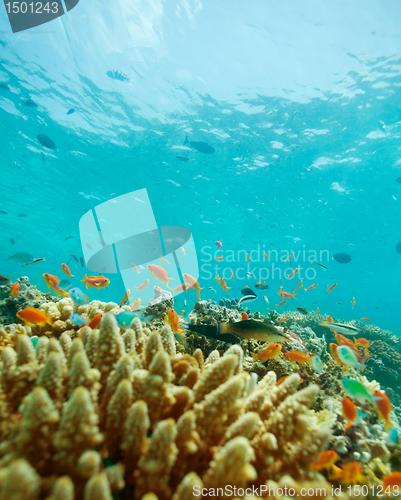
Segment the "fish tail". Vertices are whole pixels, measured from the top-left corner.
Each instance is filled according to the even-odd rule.
[[[50,316],[46,318],[46,323],[50,325],[51,326],[53,326],[55,321],[55,318],[52,316]]]
[[[186,331],[185,330],[181,330],[179,329],[175,334],[179,341],[184,345],[186,345],[186,340],[184,335],[182,334]]]
[[[175,279],[171,277],[172,278],[168,278],[166,281],[166,287],[170,289],[171,289],[168,285],[168,284],[170,280],[174,280]]]
[[[80,281],[85,282],[86,282],[88,278],[88,277],[86,273],[83,280]]]
[[[252,356],[254,362],[256,362],[258,357],[258,354],[254,353],[255,352],[250,352],[250,353]]]
[[[186,140],[185,138],[184,145],[185,145],[189,143],[187,135],[186,136]]]

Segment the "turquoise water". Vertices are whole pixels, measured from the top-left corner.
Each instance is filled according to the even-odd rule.
[[[146,187],[158,225],[180,225],[191,229],[198,255],[202,299],[240,298],[243,286],[253,287],[257,280],[243,275],[245,271],[271,270],[273,263],[265,263],[260,251],[296,252],[293,268],[314,269],[317,276],[303,279],[305,287],[318,282],[317,288],[288,301],[279,311],[301,306],[345,320],[369,317],[374,324],[399,334],[401,256],[395,249],[401,238],[401,184],[394,180],[401,176],[401,7],[396,1],[338,2],[330,6],[316,1],[269,6],[263,1],[233,2],[228,11],[226,2],[128,2],[124,0],[91,2],[83,0],[70,13],[48,24],[17,34],[11,33],[4,9],[0,16],[0,81],[9,87],[0,89],[1,181],[0,214],[0,273],[14,280],[24,274],[43,291],[47,289],[41,275],[45,272],[63,277],[59,264],[68,260],[70,252],[82,256],[78,222],[84,213],[113,197]],[[278,273],[265,279],[270,288],[257,294],[267,296],[272,310],[281,299],[277,293],[281,285],[290,293],[300,281],[297,276],[290,281]],[[120,301],[125,291],[120,275],[110,274],[111,285],[101,291],[89,290],[89,299]],[[47,260],[26,270],[6,258],[19,250]],[[242,275],[233,282],[226,276],[231,295],[221,291],[212,277],[226,269]],[[190,141],[205,141],[216,151],[207,155],[183,145],[187,134]],[[56,144],[57,150],[46,149],[37,141],[37,134],[47,134]],[[330,257],[338,252],[352,255],[352,262],[342,265]],[[75,285],[88,271],[70,263]],[[105,74],[113,69],[123,72],[131,81],[114,80]],[[224,262],[215,262],[216,240],[223,241]],[[327,272],[302,259],[316,253]],[[249,307],[265,312],[267,308],[261,300]],[[187,294],[188,308],[197,299],[193,290]],[[28,98],[39,104],[36,109],[23,104]],[[247,270],[246,252],[255,260]],[[325,286],[339,284],[328,296]],[[279,270],[291,269],[283,263],[274,263]],[[185,155],[190,161],[182,162],[176,156]],[[219,293],[206,290],[213,285]]]

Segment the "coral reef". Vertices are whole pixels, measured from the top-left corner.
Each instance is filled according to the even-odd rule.
[[[98,331],[86,327],[82,338],[68,342],[66,334],[37,343],[36,350],[26,333],[13,333],[12,344],[4,346],[2,353],[0,388],[0,499],[26,500],[53,499],[111,499],[114,492],[119,492],[119,499],[152,500],[185,500],[193,498],[193,487],[218,488],[229,484],[238,488],[265,485],[291,485],[298,491],[306,485],[326,487],[327,499],[331,498],[331,486],[319,472],[310,469],[310,465],[330,441],[335,414],[327,410],[311,411],[320,389],[314,383],[299,389],[300,377],[296,372],[276,387],[276,374],[270,371],[255,385],[242,367],[243,349],[234,345],[221,356],[215,351],[205,362],[201,350],[188,354],[176,353],[174,336],[168,325],[160,332],[148,330],[137,317],[122,336],[112,312],[105,313]],[[98,303],[87,308],[99,309]]]

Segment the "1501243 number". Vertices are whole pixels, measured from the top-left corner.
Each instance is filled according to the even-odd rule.
[[[49,2],[45,3],[39,2],[23,2],[15,1],[13,2],[9,2],[5,4],[8,14],[14,13],[15,14],[21,13],[23,14],[27,13],[32,14],[53,13],[54,14],[58,13],[58,2]]]

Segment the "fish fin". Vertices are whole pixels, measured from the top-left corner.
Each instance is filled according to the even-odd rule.
[[[256,362],[258,357],[258,354],[254,353],[255,352],[250,352],[250,353],[252,356],[254,362]]]
[[[186,134],[186,138],[183,145],[185,145],[189,143],[187,135]]]
[[[178,330],[178,332],[174,332],[176,337],[177,337],[180,342],[184,345],[186,345],[186,340],[184,335],[181,335],[179,334],[184,332],[184,330]]]

